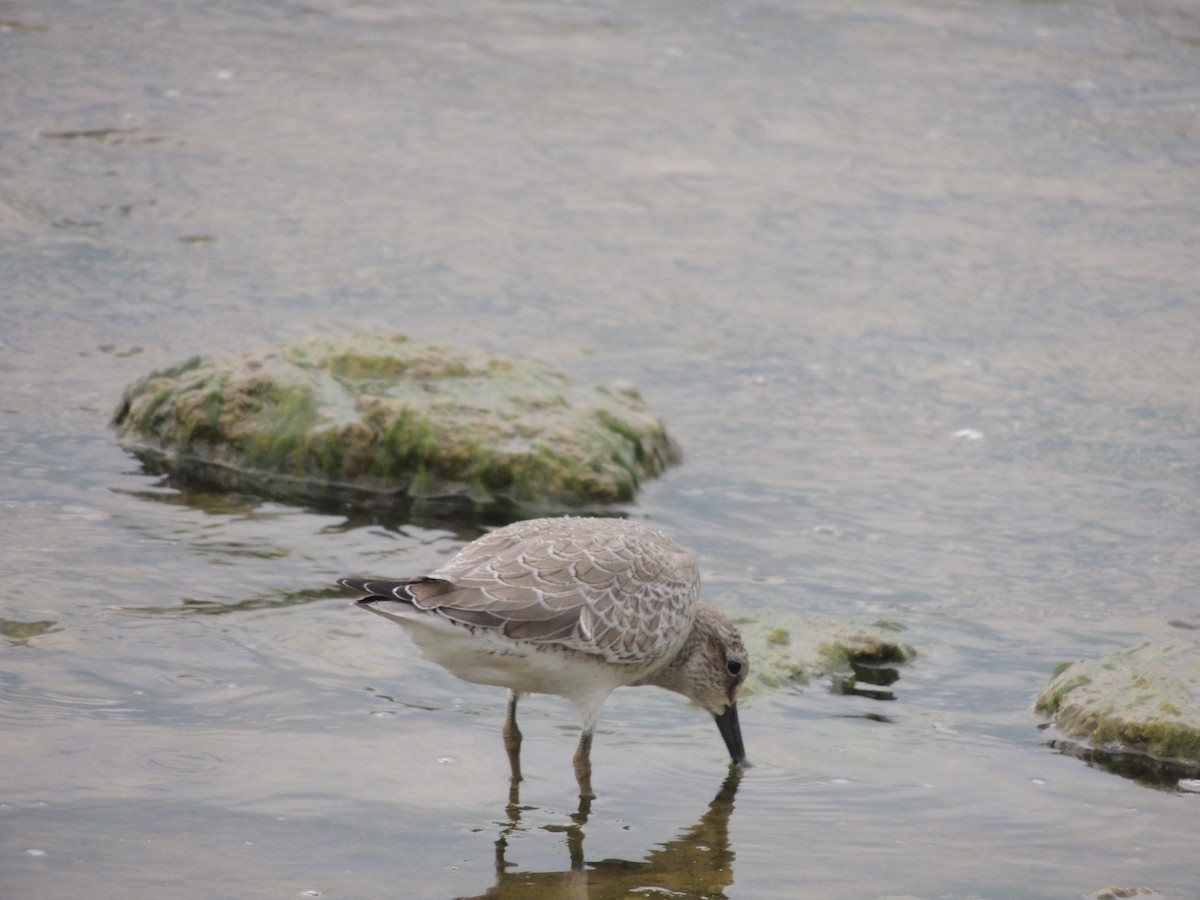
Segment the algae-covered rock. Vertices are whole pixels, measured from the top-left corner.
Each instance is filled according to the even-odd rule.
[[[1107,887],[1087,896],[1084,900],[1129,900],[1129,898],[1162,898],[1166,896],[1154,889],[1143,887]]]
[[[57,630],[57,622],[44,620],[38,621],[19,621],[0,618],[0,635],[14,644],[25,644],[31,639]]]
[[[196,359],[146,376],[128,387],[113,420],[122,445],[156,468],[203,483],[294,499],[352,501],[383,505],[419,498],[456,498],[484,507],[500,503],[544,508],[598,505],[631,500],[642,478],[654,476],[678,458],[678,450],[661,423],[647,409],[635,387],[584,386],[542,362],[396,337],[358,336],[309,339],[234,359]]]
[[[1088,739],[1095,746],[1133,751],[1158,759],[1200,762],[1200,641],[1182,640],[1174,642],[1147,642],[1100,659],[1073,662],[1060,666],[1036,702],[1036,710],[1053,717],[1055,725],[1069,737]]]
[[[736,620],[751,658],[751,676],[742,688],[743,695],[752,695],[764,689],[790,684],[804,684],[815,678],[829,676],[836,691],[891,699],[888,692],[868,688],[864,685],[886,686],[899,678],[893,667],[906,662],[916,656],[913,648],[899,641],[896,635],[903,627],[889,622],[877,622],[867,626],[850,625],[825,618],[794,613],[753,614]]]

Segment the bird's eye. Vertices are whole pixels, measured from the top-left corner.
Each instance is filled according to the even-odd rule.
[[[733,676],[739,675],[742,669],[742,663],[736,660],[729,660],[726,664],[726,668],[728,673]]]

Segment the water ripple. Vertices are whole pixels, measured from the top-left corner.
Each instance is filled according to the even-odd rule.
[[[223,760],[214,754],[202,750],[173,748],[160,748],[150,751],[146,760],[154,767],[182,774],[201,774],[213,771],[223,764]]]

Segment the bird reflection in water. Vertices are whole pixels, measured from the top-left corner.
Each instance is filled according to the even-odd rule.
[[[662,891],[691,898],[725,898],[725,891],[733,882],[733,852],[729,838],[729,822],[742,769],[732,765],[728,776],[701,819],[675,839],[652,849],[642,861],[610,859],[585,862],[584,849],[585,829],[590,813],[591,801],[583,798],[569,825],[543,826],[544,830],[565,834],[570,867],[559,871],[535,872],[513,871],[515,865],[506,859],[509,836],[522,828],[521,815],[531,808],[520,805],[518,783],[512,781],[507,819],[495,843],[496,884],[477,898],[464,898],[460,900],[482,900],[487,897],[538,900],[542,898],[626,896],[635,891]]]

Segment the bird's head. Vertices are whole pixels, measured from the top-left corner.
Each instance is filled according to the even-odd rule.
[[[692,632],[676,660],[654,679],[654,683],[685,695],[713,715],[733,762],[743,768],[748,767],[737,711],[737,693],[750,672],[749,657],[738,631],[730,619],[714,607],[701,603],[697,606],[697,620]]]

